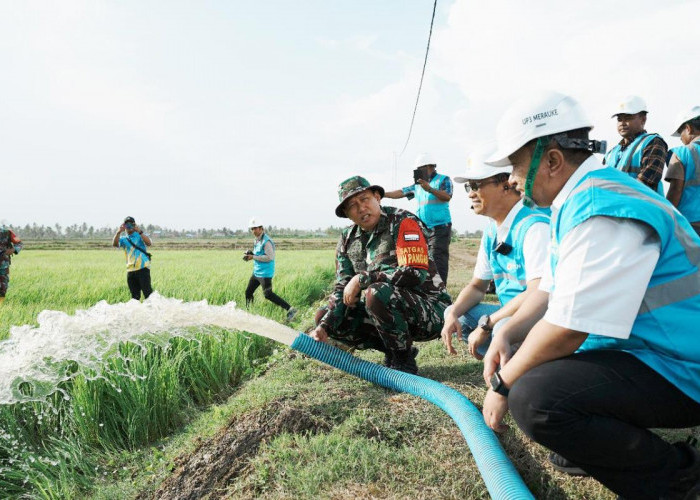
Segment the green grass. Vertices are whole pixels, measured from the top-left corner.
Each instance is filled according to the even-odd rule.
[[[134,451],[172,433],[192,418],[198,408],[224,400],[240,382],[259,371],[261,361],[273,350],[273,343],[260,337],[208,328],[196,334],[194,340],[175,338],[164,344],[141,346],[122,344],[117,355],[108,360],[106,369],[97,375],[68,361],[64,368],[74,374],[49,401],[0,406],[0,497],[82,498],[98,477],[106,473],[109,457]],[[112,303],[129,300],[123,254],[119,251],[88,250],[64,251],[37,250],[24,252],[14,261],[8,298],[0,309],[0,339],[8,336],[10,325],[33,324],[39,311],[50,309],[72,313],[102,300]],[[153,286],[161,295],[218,304],[234,301],[244,304],[244,291],[253,266],[242,261],[240,252],[217,250],[173,251],[161,250],[152,269]],[[304,309],[323,296],[333,276],[332,251],[281,251],[277,262],[279,277],[274,280],[275,291],[296,307]],[[264,300],[259,290],[252,311],[281,321],[285,311]]]

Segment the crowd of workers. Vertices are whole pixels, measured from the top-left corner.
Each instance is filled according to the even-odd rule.
[[[465,173],[454,181],[464,185],[474,212],[491,219],[480,244],[472,279],[453,302],[446,290],[451,224],[449,204],[453,194],[452,179],[436,172],[436,160],[422,154],[416,162],[415,184],[391,192],[356,175],[339,183],[336,215],[352,222],[342,233],[336,249],[336,280],[329,300],[316,314],[312,338],[354,348],[382,351],[385,366],[417,375],[417,342],[441,339],[449,353],[454,354],[453,335],[467,342],[470,355],[483,360],[483,376],[488,388],[483,404],[484,421],[497,432],[505,430],[503,419],[509,409],[518,426],[532,439],[550,449],[553,467],[572,474],[590,475],[625,499],[700,499],[700,452],[689,442],[668,443],[649,429],[700,426],[700,343],[697,331],[700,301],[700,105],[680,114],[672,135],[679,136],[684,145],[670,150],[660,135],[645,131],[648,108],[640,97],[626,97],[614,114],[622,140],[599,161],[593,153],[605,153],[603,143],[588,138],[592,125],[578,102],[566,95],[548,91],[514,103],[501,120],[496,131],[497,149],[470,154]],[[286,310],[290,321],[297,311],[272,291],[276,246],[257,218],[248,224],[256,240],[243,259],[254,263],[245,295],[247,307],[261,285],[266,299]],[[132,217],[126,217],[112,241],[126,253],[128,286],[134,300],[151,293],[149,240]],[[19,252],[23,244],[10,230],[0,227],[0,300],[4,299],[9,279],[10,256]],[[417,214],[381,204],[383,198],[417,198]],[[499,305],[483,303],[490,283],[494,283]],[[661,178],[670,184],[665,199]]]

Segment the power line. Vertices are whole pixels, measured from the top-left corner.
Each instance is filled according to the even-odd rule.
[[[427,63],[430,44],[433,28],[434,19],[436,10],[437,0],[435,0],[434,3],[430,27],[429,35],[426,50],[423,68],[421,76],[416,100],[410,125],[407,139],[405,144],[399,156],[402,156],[405,151],[410,139],[420,97],[424,76]]]

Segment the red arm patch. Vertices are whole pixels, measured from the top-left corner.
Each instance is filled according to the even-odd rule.
[[[406,266],[426,270],[429,268],[429,258],[427,242],[419,224],[414,219],[406,218],[400,223],[398,236],[396,244],[396,253],[399,266]]]

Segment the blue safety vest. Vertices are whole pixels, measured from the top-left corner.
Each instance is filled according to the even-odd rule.
[[[679,159],[683,165],[685,171],[684,186],[678,209],[690,222],[700,222],[700,139],[696,139],[695,141],[686,146],[682,146],[671,150]]]
[[[570,230],[592,217],[601,216],[638,220],[645,223],[655,230],[660,240],[660,256],[653,273],[628,339],[619,339],[590,333],[579,350],[609,349],[627,351],[649,366],[694,400],[700,402],[700,342],[698,338],[698,319],[700,315],[700,239],[690,225],[667,200],[646,188],[640,183],[613,169],[599,169],[584,175],[551,222],[552,239],[551,246],[551,262],[553,274],[557,264],[559,244]],[[623,294],[625,283],[611,283],[608,285],[618,287]]]
[[[630,144],[623,150],[619,143],[605,155],[604,165],[620,170],[636,180],[641,168],[642,155],[644,148],[655,138],[660,136],[654,133],[642,133]],[[660,179],[656,190],[660,195],[664,196],[662,181]]]
[[[255,277],[264,278],[270,278],[274,277],[275,265],[274,259],[268,262],[260,262],[254,259],[253,273]],[[275,247],[274,242],[270,239],[266,233],[263,233],[262,237],[255,242],[253,252],[254,256],[264,256],[265,252],[264,247],[268,241]]]
[[[526,289],[527,285],[525,264],[523,251],[524,243],[527,232],[532,225],[539,222],[549,223],[549,217],[537,209],[531,209],[523,206],[516,215],[503,242],[511,246],[512,250],[506,255],[496,252],[497,240],[497,228],[495,222],[491,222],[487,228],[482,243],[492,271],[497,295],[501,304],[504,305]]]
[[[424,189],[419,185],[415,185],[415,190],[416,200],[418,204],[417,214],[420,219],[430,228],[450,223],[451,219],[449,208],[449,202],[442,201]],[[431,188],[439,190],[444,179],[448,179],[446,175],[436,174],[429,182]]]

